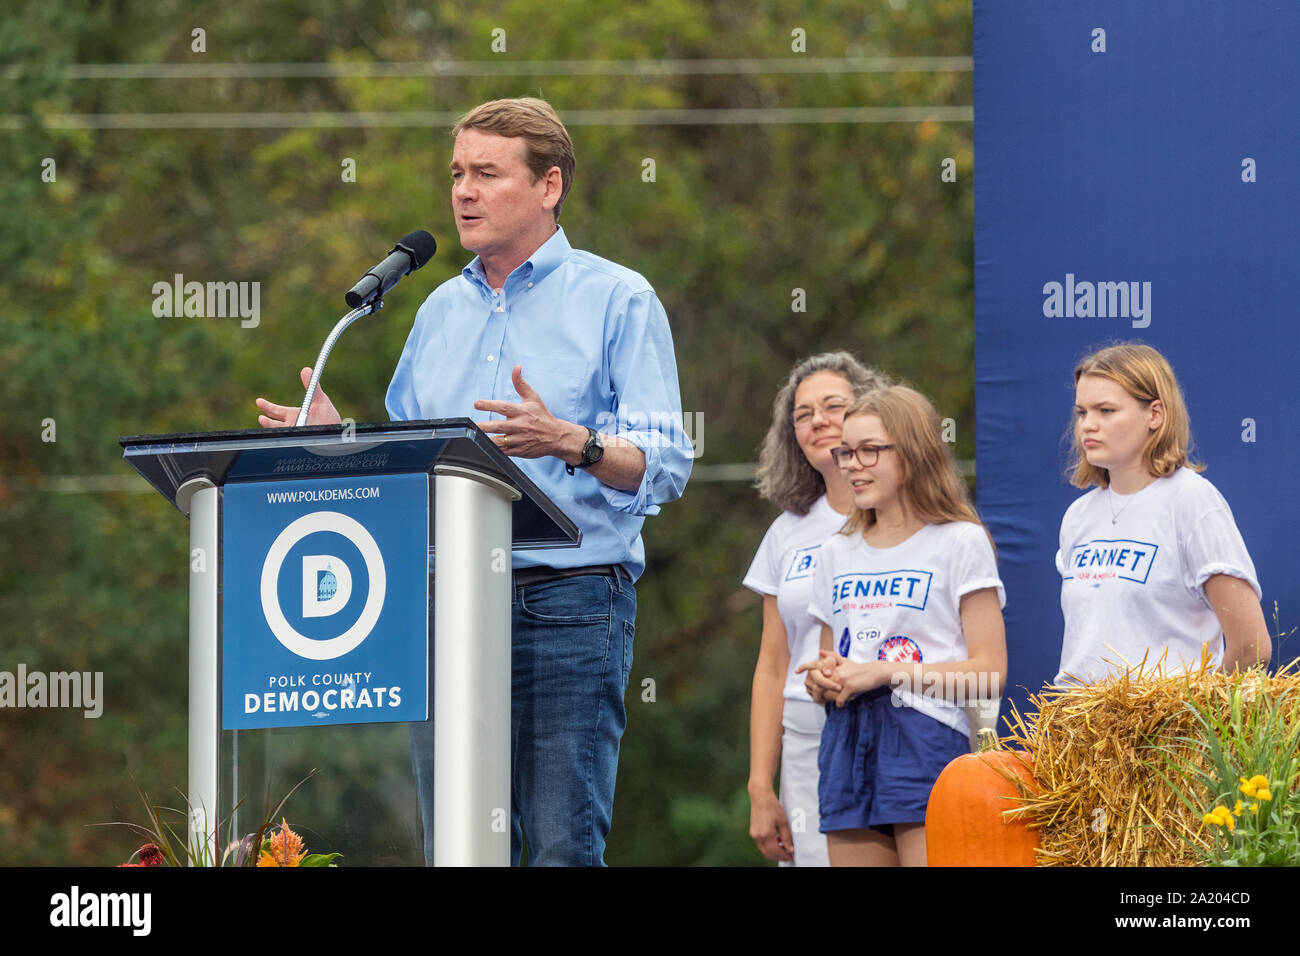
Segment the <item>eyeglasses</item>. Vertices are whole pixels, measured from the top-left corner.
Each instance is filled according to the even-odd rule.
[[[842,416],[849,406],[849,400],[838,397],[830,397],[824,403],[812,407],[800,406],[794,413],[792,419],[793,423],[796,428],[807,426],[812,422],[815,409],[819,409],[825,419],[835,416]]]
[[[873,467],[877,462],[881,451],[892,449],[895,445],[877,445],[863,444],[855,448],[841,447],[832,448],[831,453],[836,463],[842,468],[849,467],[851,459],[855,458],[862,467]]]

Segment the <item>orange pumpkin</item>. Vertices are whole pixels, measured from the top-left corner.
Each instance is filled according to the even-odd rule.
[[[999,771],[1009,772],[1032,784],[1032,769],[1024,753],[995,749],[984,750],[956,758],[945,767],[932,788],[925,819],[927,862],[928,866],[1034,866],[1039,839],[1037,831],[1028,828],[1024,817],[1008,821],[1003,818],[1004,811],[1015,808],[1021,791]]]

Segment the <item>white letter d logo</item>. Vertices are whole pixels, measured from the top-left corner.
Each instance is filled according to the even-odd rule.
[[[346,564],[336,556],[326,555],[305,555],[302,560],[302,613],[304,618],[326,617],[337,613],[345,607],[351,595],[352,581],[350,572]]]

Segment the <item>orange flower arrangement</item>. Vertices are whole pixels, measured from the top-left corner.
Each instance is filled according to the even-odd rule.
[[[279,830],[264,842],[256,866],[261,867],[298,867],[306,854],[305,847],[301,837],[289,828],[283,817]]]

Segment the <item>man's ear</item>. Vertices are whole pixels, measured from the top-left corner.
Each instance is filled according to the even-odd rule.
[[[552,210],[560,200],[563,188],[562,172],[558,166],[552,166],[546,173],[544,177],[545,187],[542,204],[545,209]]]

